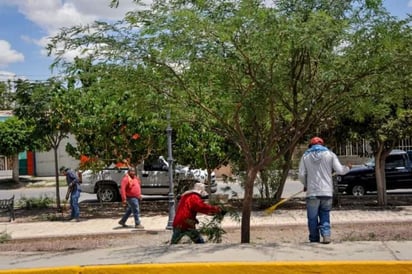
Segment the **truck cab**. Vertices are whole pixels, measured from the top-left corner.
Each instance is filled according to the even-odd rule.
[[[106,202],[111,202],[120,201],[120,189],[121,181],[129,169],[121,166],[121,168],[112,165],[102,170],[98,171],[87,170],[81,173],[82,181],[81,190],[87,193],[96,194],[99,201]],[[167,196],[169,193],[169,184],[168,163],[161,155],[156,161],[146,161],[136,167],[136,173],[139,177],[141,181],[142,196]],[[174,170],[173,175],[174,191],[176,195],[180,194],[191,187],[196,182],[201,182],[209,185],[207,170],[197,169],[191,169],[187,166],[183,166],[176,164]],[[217,192],[217,185],[214,172],[212,172],[210,185],[211,193]]]

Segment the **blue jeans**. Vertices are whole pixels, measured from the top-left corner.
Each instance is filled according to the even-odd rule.
[[[178,228],[173,228],[173,233],[171,241],[171,244],[176,244],[180,241],[182,237],[186,235],[187,236],[195,243],[198,244],[205,243],[204,240],[200,234],[198,230],[194,229],[184,230],[182,230]]]
[[[134,218],[135,222],[135,225],[139,225],[140,224],[139,213],[139,202],[138,198],[126,198],[127,206],[127,208],[125,213],[121,219],[120,222],[122,223],[126,223],[127,220],[132,213],[133,213]]]
[[[330,215],[330,211],[332,208],[332,197],[318,196],[314,197],[307,197],[306,200],[307,214],[309,234],[309,242],[320,242],[320,236],[329,236],[329,238],[331,234]]]
[[[80,191],[73,191],[70,196],[71,217],[71,219],[78,219],[80,214],[79,201],[78,203],[80,195]]]

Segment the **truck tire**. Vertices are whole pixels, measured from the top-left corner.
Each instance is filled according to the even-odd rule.
[[[366,190],[364,186],[362,185],[354,185],[351,187],[350,194],[352,194],[354,196],[364,196],[366,194]]]
[[[101,185],[98,190],[97,195],[98,200],[101,202],[114,202],[118,201],[118,191],[115,186],[109,185]]]

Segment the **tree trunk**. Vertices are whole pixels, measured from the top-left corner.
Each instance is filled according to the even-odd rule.
[[[375,154],[375,174],[377,187],[378,205],[381,206],[386,206],[387,204],[386,184],[385,171],[385,162],[386,158],[389,153],[390,149],[389,151],[384,149],[384,144],[380,143],[377,150]]]
[[[20,182],[19,181],[19,161],[17,153],[16,155],[11,156],[13,160],[12,173],[12,180],[16,183]]]
[[[212,184],[211,176],[212,170],[208,168],[207,171],[207,181],[208,183],[206,191],[207,191],[210,196],[212,192],[211,188],[212,186]]]
[[[251,213],[253,198],[253,192],[254,182],[256,178],[257,173],[257,169],[255,168],[248,168],[247,173],[247,175],[245,183],[245,189],[244,196],[242,213],[241,230],[241,243],[250,243],[250,221]]]
[[[59,175],[58,158],[58,147],[54,147],[53,150],[54,150],[55,166],[55,172],[56,190],[56,202],[57,210],[58,212],[62,212],[60,196],[59,185]]]
[[[289,171],[292,165],[292,161],[293,153],[289,151],[285,154],[284,158],[285,162],[282,168],[282,174],[280,179],[280,183],[277,191],[274,198],[275,198],[275,202],[276,202],[280,201],[284,188],[286,181],[288,177]],[[303,189],[303,184],[302,187]]]
[[[270,198],[270,193],[269,180],[268,171],[266,170],[261,170],[259,174],[260,174],[261,182],[261,188],[260,195],[261,193],[261,198]]]

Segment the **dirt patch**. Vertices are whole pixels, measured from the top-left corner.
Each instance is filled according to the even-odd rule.
[[[11,240],[0,244],[2,251],[30,252],[37,251],[51,251],[60,252],[72,250],[88,250],[100,248],[132,246],[141,247],[159,246],[168,244],[171,236],[171,231],[151,232],[140,231],[131,233],[73,236],[62,238],[43,238],[19,240]],[[383,225],[380,223],[356,224],[337,224],[332,226],[332,238],[333,242],[354,241],[367,241],[412,240],[412,230],[410,229],[412,222],[399,222],[397,223],[386,223]],[[250,244],[291,243],[303,243],[307,242],[307,229],[305,225],[293,225],[289,226],[274,226],[252,227],[250,237]],[[222,243],[231,244],[236,244],[240,243],[240,229],[228,229],[224,235]],[[190,240],[183,238],[181,244],[190,243]]]
[[[3,239],[0,244],[1,251],[50,251],[87,250],[99,248],[130,246],[158,246],[168,244],[171,236],[171,231],[143,231],[131,232],[126,229],[126,233],[92,235],[72,236],[63,238],[59,237],[13,240]],[[353,241],[365,241],[412,240],[411,222],[384,222],[382,223],[360,223],[332,224],[332,242]],[[308,233],[306,225],[276,225],[272,226],[259,226],[251,227],[250,243],[262,244],[273,243],[302,243],[307,242]],[[376,206],[376,197],[362,197],[362,199],[344,196],[340,201],[340,205],[336,205],[334,210],[372,209],[379,210],[397,210],[399,206],[412,205],[412,197],[406,196],[391,196],[387,207],[381,208]],[[120,218],[124,212],[124,208],[118,203],[105,204],[95,203],[80,203],[83,218]],[[58,213],[54,207],[47,209],[34,209],[28,210],[16,209],[16,222],[32,222],[48,220],[62,221],[68,214],[68,210]],[[148,216],[168,213],[168,201],[151,201],[142,204],[141,210]],[[240,243],[240,229],[227,229],[223,237],[223,243],[234,244]],[[305,204],[303,199],[295,199],[284,204],[281,209],[304,209]],[[267,201],[256,201],[253,206],[253,210],[261,210],[267,207]],[[241,210],[241,201],[231,201],[228,206]],[[182,243],[188,243],[187,239]]]

